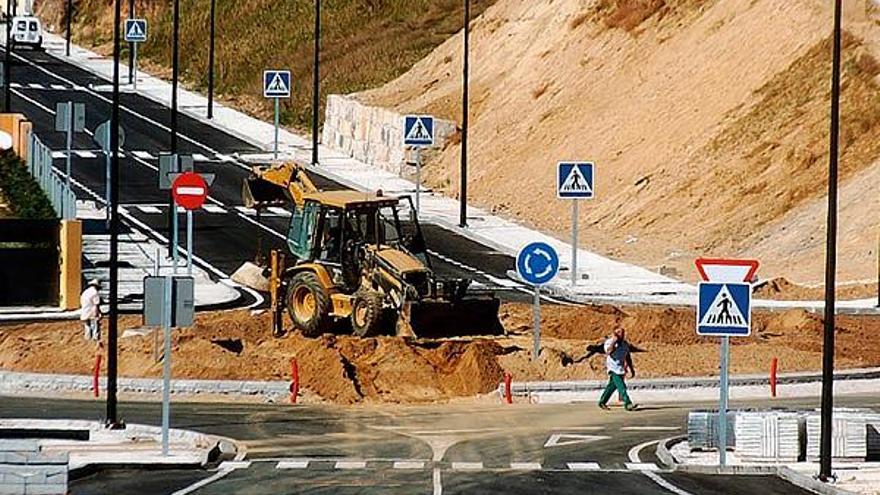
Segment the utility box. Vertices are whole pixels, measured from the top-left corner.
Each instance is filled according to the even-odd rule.
[[[171,328],[192,326],[194,319],[194,279],[190,277],[179,277],[151,276],[144,278],[144,326],[162,327],[166,325],[165,316],[165,308],[170,307],[172,312],[171,317]],[[172,284],[171,292],[172,296],[170,302],[165,300],[166,288],[169,280]]]

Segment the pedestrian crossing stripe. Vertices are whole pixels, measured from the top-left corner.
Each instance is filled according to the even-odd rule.
[[[404,144],[412,146],[426,145],[429,146],[434,144],[434,117],[426,116],[409,115],[405,117],[404,128]]]
[[[594,179],[594,164],[590,162],[578,163],[570,163],[562,162],[558,164],[558,181],[557,194],[559,198],[566,199],[591,199],[594,195],[593,183]]]
[[[289,98],[291,94],[290,83],[291,79],[289,71],[275,70],[264,71],[264,97],[271,98]]]
[[[751,286],[746,283],[701,283],[699,287],[698,318],[697,333],[701,335],[734,336],[746,336],[750,334],[750,324]]]

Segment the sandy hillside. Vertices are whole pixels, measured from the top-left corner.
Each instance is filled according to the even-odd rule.
[[[500,0],[474,22],[472,38],[471,193],[476,203],[564,236],[568,232],[571,206],[554,198],[555,163],[558,159],[587,158],[598,162],[597,199],[581,210],[584,246],[646,267],[673,267],[685,280],[697,277],[691,261],[695,255],[754,256],[763,262],[763,277],[783,276],[797,283],[817,283],[822,281],[827,153],[827,122],[830,69],[830,6],[816,0]],[[874,276],[880,202],[880,92],[878,87],[880,32],[864,2],[846,2],[843,75],[840,245],[839,268],[844,280],[870,279]],[[394,82],[359,95],[363,101],[404,111],[424,111],[460,120],[461,34],[456,35]],[[427,169],[431,184],[455,194],[460,148],[455,142],[433,158]]]

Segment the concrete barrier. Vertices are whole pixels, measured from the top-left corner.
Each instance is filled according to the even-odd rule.
[[[67,493],[69,473],[69,457],[67,453],[47,453],[41,452],[37,440],[0,440],[0,495],[63,495]]]

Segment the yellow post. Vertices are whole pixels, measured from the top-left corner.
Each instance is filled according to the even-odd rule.
[[[79,299],[81,291],[82,271],[82,223],[77,220],[61,220],[59,240],[60,256],[60,308],[68,311],[79,308]]]

